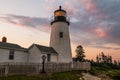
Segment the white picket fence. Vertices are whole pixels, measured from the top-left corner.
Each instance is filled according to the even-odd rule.
[[[30,63],[0,63],[0,76],[14,75],[21,74],[39,74],[41,72],[42,68],[42,64]],[[76,70],[84,70],[89,71],[91,68],[91,66],[89,62],[78,62],[74,63],[45,63],[45,69],[46,73],[51,73],[62,72]]]

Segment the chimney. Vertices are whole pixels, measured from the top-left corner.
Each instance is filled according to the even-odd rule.
[[[2,40],[2,42],[6,43],[7,42],[7,38],[5,37],[3,37]]]

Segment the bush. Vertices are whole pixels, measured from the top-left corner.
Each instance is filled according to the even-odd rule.
[[[107,75],[113,79],[116,80],[120,80],[120,70],[110,70],[112,71],[108,71]]]

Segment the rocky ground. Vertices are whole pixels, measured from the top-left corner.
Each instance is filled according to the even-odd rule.
[[[84,80],[113,80],[108,77],[98,77],[91,75],[87,73],[82,73],[83,75]],[[81,80],[82,80],[82,79],[81,78]]]

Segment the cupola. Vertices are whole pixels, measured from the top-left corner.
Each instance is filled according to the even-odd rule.
[[[61,22],[59,21],[64,22],[68,23],[69,26],[69,20],[67,18],[67,12],[65,10],[64,11],[60,5],[59,8],[59,9],[54,11],[54,17],[52,23],[51,21],[51,25],[55,22]]]

